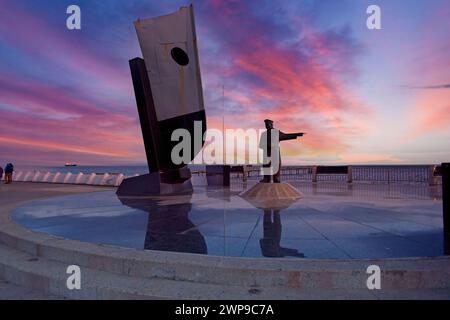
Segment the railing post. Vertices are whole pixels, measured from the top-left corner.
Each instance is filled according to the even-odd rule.
[[[429,168],[429,185],[432,186],[436,185],[437,184],[437,180],[434,174],[436,167],[436,165],[431,165]]]
[[[347,183],[351,183],[353,182],[352,167],[353,166],[348,166],[347,175]]]
[[[450,255],[450,163],[442,163],[441,167],[442,173],[442,191],[443,213],[443,219],[444,241],[444,254]]]
[[[312,182],[317,182],[317,166],[313,166],[312,171]]]

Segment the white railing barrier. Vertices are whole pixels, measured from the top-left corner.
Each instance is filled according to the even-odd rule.
[[[83,173],[81,172],[77,174],[74,182],[76,184],[80,184],[80,182],[83,178]]]
[[[86,183],[88,185],[92,185],[94,180],[96,176],[96,174],[95,173],[91,173],[88,177]]]
[[[52,183],[59,183],[61,180],[61,176],[62,176],[60,172],[57,172],[54,176],[52,180]]]
[[[16,181],[25,181],[25,177],[27,176],[28,172],[29,171],[22,171],[21,170],[20,175],[19,177],[16,177],[16,175],[13,175],[13,179]]]
[[[33,182],[43,182],[44,178],[46,178],[47,175],[48,177],[49,172],[41,172],[37,175],[35,175]]]
[[[72,173],[71,175],[66,182],[68,184],[75,184],[76,178],[77,178],[77,174]]]
[[[41,182],[48,182],[50,178],[52,175],[52,173],[51,172],[47,172],[42,178]]]
[[[63,183],[68,183],[69,180],[72,175],[73,174],[69,172],[67,173],[66,174],[62,182]]]
[[[91,184],[94,185],[101,185],[101,181],[103,180],[103,176],[101,175],[95,174],[95,175],[94,179],[93,179]]]
[[[26,171],[20,171],[18,176],[16,177],[14,174],[13,178],[15,181],[19,181],[23,182],[26,174]]]
[[[29,171],[25,174],[23,181],[26,182],[30,182],[32,180],[33,176],[33,172]]]
[[[115,174],[111,174],[105,173],[105,176],[103,178],[103,186],[111,186],[111,187],[115,185],[117,175]]]
[[[15,172],[14,179],[17,181],[22,181],[23,173],[24,172],[20,171],[16,173]],[[3,181],[4,179],[4,173],[3,175]]]
[[[44,176],[42,182],[44,183],[48,183],[53,179],[54,173],[52,172],[47,172]]]
[[[36,171],[32,177],[31,181],[33,182],[37,181],[37,179],[40,175],[41,173],[38,171]]]
[[[108,173],[104,173],[106,174],[103,174],[102,179],[100,181],[100,185],[107,185],[108,179],[110,175]]]
[[[43,182],[43,180],[46,176],[48,173],[49,172],[41,172],[41,173],[37,178],[37,182]]]
[[[35,171],[33,178],[32,177],[32,182],[39,182],[40,177],[41,179],[42,173],[42,172],[37,171],[36,173]]]
[[[83,173],[81,177],[79,179],[78,178],[76,183],[79,184],[87,184],[87,181],[90,176],[91,175],[85,174]]]
[[[119,174],[119,176],[118,174],[115,180],[114,185],[115,186],[119,186],[123,180],[125,176],[123,174]]]
[[[18,176],[20,172],[21,171],[15,171],[13,177],[14,181],[20,181]],[[4,171],[1,177],[0,176],[0,181],[3,181],[4,179],[4,175],[5,177]]]

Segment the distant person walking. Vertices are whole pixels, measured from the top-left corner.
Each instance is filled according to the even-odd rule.
[[[0,167],[0,181],[2,179],[3,175],[3,169],[4,168]]]
[[[9,184],[12,183],[12,177],[14,169],[14,167],[12,163],[8,163],[5,167],[4,171],[5,173],[5,184]]]

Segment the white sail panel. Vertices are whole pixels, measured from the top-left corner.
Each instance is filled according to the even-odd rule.
[[[180,8],[177,12],[154,18],[138,20],[134,22],[149,78],[156,112],[157,120],[160,121],[204,110],[203,96],[196,40],[193,10],[192,6]]]

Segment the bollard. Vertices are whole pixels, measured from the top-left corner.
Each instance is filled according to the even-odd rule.
[[[317,182],[317,166],[313,166],[312,169],[312,181],[313,183]]]
[[[443,218],[444,240],[444,255],[450,255],[450,163],[442,163],[441,167],[442,177],[442,191],[443,213]]]

